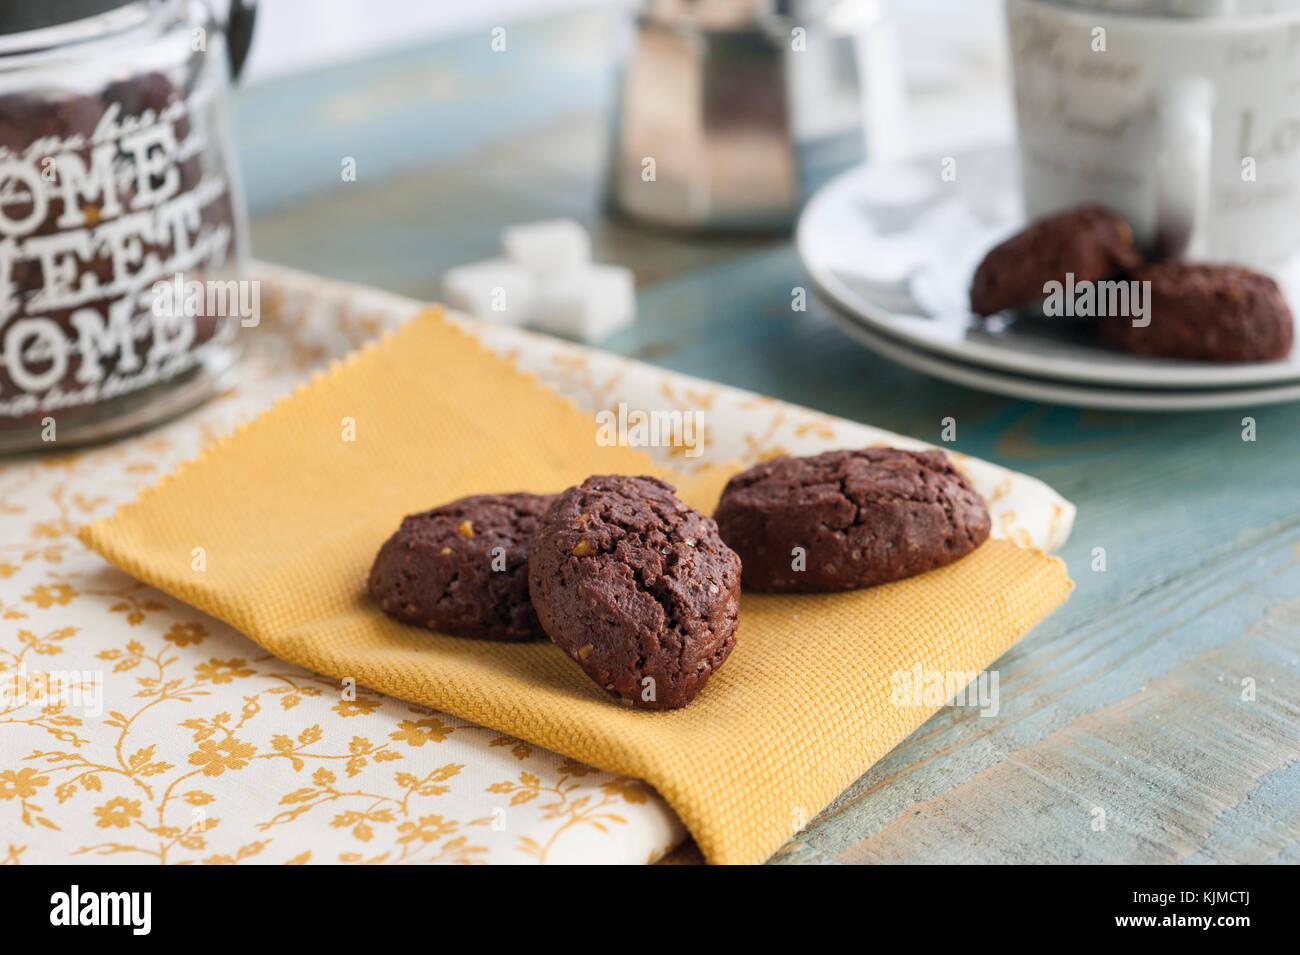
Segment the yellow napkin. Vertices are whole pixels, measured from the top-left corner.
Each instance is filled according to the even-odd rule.
[[[977,671],[987,666],[1064,600],[1072,586],[1061,561],[1004,541],[991,541],[963,560],[919,577],[855,593],[793,597],[744,595],[736,650],[691,706],[671,712],[634,711],[620,705],[591,682],[570,659],[549,643],[509,645],[445,637],[393,623],[366,600],[363,586],[374,553],[404,515],[472,492],[558,491],[594,473],[664,473],[638,450],[597,445],[593,420],[430,311],[323,374],[120,510],[82,530],[82,540],[125,571],[229,623],[285,660],[491,727],[609,771],[647,780],[672,804],[711,863],[759,863],[936,709],[891,703],[891,674],[912,670]],[[690,504],[710,513],[727,474],[714,468],[691,477],[667,475]]]

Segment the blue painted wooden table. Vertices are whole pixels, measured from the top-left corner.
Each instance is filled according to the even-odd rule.
[[[1009,400],[928,379],[859,349],[833,327],[823,305],[792,313],[791,288],[807,282],[788,238],[692,239],[648,231],[603,215],[601,184],[619,24],[607,15],[587,13],[510,27],[508,54],[491,53],[487,29],[401,54],[264,84],[240,93],[234,114],[258,257],[433,300],[445,267],[496,254],[499,230],[506,224],[564,215],[582,219],[594,232],[597,258],[633,267],[639,287],[639,322],[601,346],[656,364],[934,441],[946,416],[959,420],[957,449],[1038,476],[1079,505],[1078,521],[1063,555],[1078,586],[1070,602],[1000,661],[1001,709],[994,719],[966,709],[945,709],[856,783],[777,855],[777,862],[1300,862],[1300,404],[1178,415],[1102,413]],[[357,181],[344,183],[339,172],[346,157],[356,161]],[[1243,441],[1242,417],[1255,418],[1258,440]]]

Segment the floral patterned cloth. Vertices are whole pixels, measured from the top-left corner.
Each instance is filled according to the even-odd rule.
[[[15,460],[0,466],[0,685],[0,860],[12,863],[81,861],[202,863],[409,862],[651,862],[686,838],[681,824],[657,794],[640,781],[612,776],[482,727],[322,677],[278,660],[227,626],[112,569],[76,540],[78,525],[105,515],[320,368],[417,311],[414,301],[263,265],[261,326],[253,332],[240,386],[194,412],[144,435],[86,451]],[[920,447],[917,441],[503,326],[468,323],[486,344],[590,411],[616,406],[704,411],[704,454],[692,459],[681,446],[651,449],[677,467],[880,443]],[[1051,551],[1069,534],[1074,509],[1045,485],[992,465],[954,455],[990,501],[996,535]],[[43,699],[51,673],[72,690],[60,700]]]
[[[490,730],[357,688],[344,696],[335,682],[275,659],[232,629],[110,567],[76,541],[77,526],[108,513],[330,360],[415,312],[419,303],[377,295],[352,308],[347,287],[333,285],[322,295],[314,278],[275,271],[263,274],[263,309],[238,388],[164,428],[103,447],[0,464],[0,817],[0,860],[9,863],[96,862],[179,863],[654,862],[686,837],[680,823],[655,792],[639,781],[611,776]],[[63,700],[50,699],[58,685],[70,689]]]

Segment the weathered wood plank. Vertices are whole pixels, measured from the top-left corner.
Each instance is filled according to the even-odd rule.
[[[984,719],[970,710],[947,709],[877,765],[798,838],[840,861],[1167,862],[1172,861],[1275,862],[1300,839],[1300,775],[1300,621],[1300,534],[1293,522],[1255,544],[1166,581],[1090,627],[1063,614],[1041,627],[995,665],[1001,675],[1001,710],[996,718]],[[1093,811],[1099,807],[1106,812],[1106,831],[1092,831]],[[1255,680],[1255,702],[1240,699],[1246,676]]]

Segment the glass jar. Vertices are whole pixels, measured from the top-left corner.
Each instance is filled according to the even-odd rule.
[[[138,429],[180,412],[229,387],[241,344],[240,329],[256,323],[257,290],[246,273],[246,223],[227,116],[227,94],[248,47],[253,7],[237,0],[223,23],[199,0],[7,0],[0,22],[0,452],[64,448]]]

